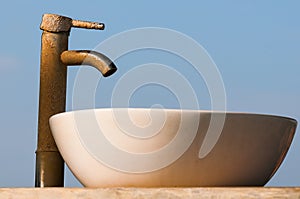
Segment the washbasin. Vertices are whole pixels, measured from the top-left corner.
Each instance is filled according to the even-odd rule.
[[[262,114],[192,110],[166,109],[118,108],[104,108],[100,109],[81,110],[61,113],[55,115],[50,118],[50,127],[58,148],[64,160],[77,179],[86,187],[184,187],[207,186],[263,186],[269,181],[281,164],[291,144],[297,124],[296,120],[286,117]],[[217,122],[220,128],[214,128],[217,124],[211,122]]]

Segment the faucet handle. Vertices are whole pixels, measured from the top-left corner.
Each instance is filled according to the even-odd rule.
[[[92,22],[86,21],[74,20],[68,17],[54,14],[44,14],[42,20],[40,27],[40,29],[50,32],[70,32],[71,28],[71,27],[80,28],[90,29],[103,30],[105,26],[104,25],[103,23]]]
[[[80,28],[91,29],[103,30],[105,26],[104,23],[92,22],[86,21],[74,20],[73,18],[72,23],[72,27]]]

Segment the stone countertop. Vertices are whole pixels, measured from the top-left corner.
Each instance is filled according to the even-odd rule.
[[[248,199],[266,198],[270,199],[277,198],[300,198],[300,187],[223,187],[213,188],[207,187],[209,188],[0,188],[0,199],[4,198],[21,199],[36,199],[41,198],[41,199],[70,198],[88,199],[97,198],[102,198],[107,199],[111,198],[130,199],[148,199],[152,198],[159,199],[172,199],[176,198],[193,199],[195,198],[200,199],[208,199],[215,198],[219,199],[240,198],[250,198]]]

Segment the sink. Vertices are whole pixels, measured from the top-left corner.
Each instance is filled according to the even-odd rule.
[[[286,117],[262,114],[209,111],[170,109],[115,108],[105,108],[99,109],[81,110],[56,114],[50,118],[50,127],[58,148],[64,160],[77,179],[86,187],[185,187],[208,186],[263,186],[269,181],[281,164],[291,144],[297,124],[296,120]],[[218,123],[220,128],[213,128]]]

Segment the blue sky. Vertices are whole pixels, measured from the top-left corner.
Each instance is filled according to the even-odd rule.
[[[299,1],[237,1],[195,1],[182,2],[168,1],[118,1],[114,0],[105,2],[95,1],[81,2],[19,1],[14,0],[2,2],[0,10],[1,33],[0,42],[0,78],[1,98],[0,131],[1,135],[0,144],[0,187],[31,187],[34,183],[34,173],[38,102],[40,41],[41,31],[39,27],[43,13],[53,13],[65,15],[76,19],[105,22],[106,30],[102,32],[72,29],[69,49],[93,49],[102,41],[117,33],[133,28],[150,27],[160,27],[172,29],[179,31],[191,37],[204,47],[217,65],[223,79],[227,96],[227,109],[231,111],[255,112],[289,116],[299,120],[300,116],[300,23]],[[300,135],[297,131],[287,157],[268,185],[273,186],[300,186]],[[136,93],[132,106],[146,106],[156,101],[143,96],[145,92],[152,94],[161,89],[153,86]],[[131,64],[152,61],[151,56],[147,56],[147,52],[143,52],[143,57],[138,53],[121,58],[118,64],[121,68],[123,63]],[[71,90],[77,68],[71,68],[69,72],[67,109],[71,111]],[[67,170],[66,177],[66,186],[81,186]],[[168,55],[160,54],[158,60],[168,59]],[[175,102],[165,101],[165,107],[173,106]],[[109,105],[99,100],[99,107]],[[209,108],[208,104],[204,104],[204,108]]]

